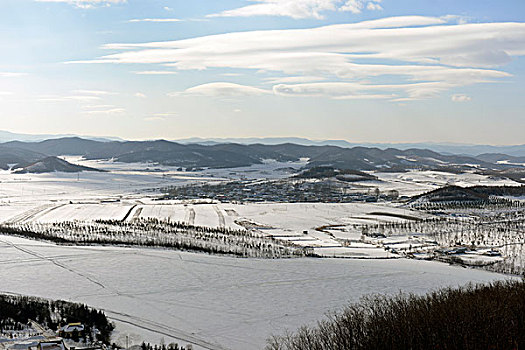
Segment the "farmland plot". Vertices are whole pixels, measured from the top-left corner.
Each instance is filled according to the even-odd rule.
[[[163,220],[169,220],[173,222],[177,222],[188,223],[188,219],[189,215],[187,206],[175,204],[168,204],[164,205],[140,205],[137,210],[140,210],[138,217],[143,218],[157,218]]]
[[[68,204],[60,207],[35,219],[34,221],[43,222],[81,221],[108,220],[123,220],[127,213],[132,209],[133,205],[129,204],[110,203],[102,204],[95,204],[88,203],[84,204]]]

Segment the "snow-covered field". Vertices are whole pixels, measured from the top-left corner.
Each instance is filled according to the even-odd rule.
[[[315,248],[316,254],[330,257],[379,258],[394,257],[382,248],[371,246],[366,247],[342,246],[341,240],[358,241],[361,235],[359,230],[353,228],[354,224],[400,221],[407,220],[404,218],[423,218],[429,216],[420,212],[397,208],[384,204],[350,203],[340,204],[318,203],[292,203],[241,204],[219,203],[201,204],[183,203],[172,201],[153,201],[145,199],[137,199],[119,202],[99,203],[76,203],[62,202],[41,204],[30,207],[26,205],[4,205],[0,210],[16,206],[20,207],[20,212],[10,211],[2,218],[0,222],[10,223],[80,221],[107,220],[134,220],[138,218],[157,218],[163,220],[177,221],[197,226],[216,227],[224,227],[232,229],[255,229],[264,234],[302,246]]]
[[[119,163],[111,161],[87,161],[79,157],[63,157],[74,164],[92,167],[107,171],[106,173],[96,173],[84,172],[79,174],[61,173],[39,174],[13,174],[8,171],[0,171],[0,206],[6,203],[34,203],[44,201],[88,201],[142,198],[159,194],[153,190],[174,186],[243,179],[276,179],[288,177],[293,169],[297,170],[306,164],[304,161],[291,163],[269,162],[249,167],[229,169],[207,169],[187,172],[175,167],[136,163]],[[480,185],[521,185],[511,180],[467,173],[459,175],[434,171],[413,171],[405,173],[375,173],[381,181],[369,181],[353,183],[356,191],[366,191],[378,188],[383,192],[397,190],[402,195],[413,195],[434,189],[447,184],[454,184],[463,186]]]
[[[361,241],[361,230],[355,225],[408,220],[428,215],[384,203],[323,204],[319,203],[270,203],[248,204],[217,203],[202,201],[157,201],[158,189],[173,186],[244,178],[253,179],[287,177],[292,169],[299,169],[304,163],[283,163],[271,162],[247,168],[207,170],[187,172],[174,168],[140,164],[121,164],[108,161],[89,161],[67,158],[74,163],[104,169],[106,173],[15,175],[0,170],[0,223],[20,224],[33,222],[90,221],[99,219],[128,220],[155,218],[205,226],[256,230],[267,235],[313,249],[320,256],[353,258],[355,259],[286,259],[282,260],[240,259],[166,250],[104,247],[69,247],[0,236],[0,273],[2,280],[0,291],[77,301],[101,308],[119,324],[114,339],[122,341],[126,337],[139,344],[143,338],[155,343],[177,339],[183,344],[192,343],[206,349],[260,349],[270,334],[282,332],[319,319],[325,312],[335,310],[367,293],[395,293],[399,291],[422,293],[440,286],[489,281],[505,276],[482,271],[454,267],[439,263],[403,259],[375,243]],[[382,181],[356,183],[357,190],[379,188],[382,192],[396,189],[403,195],[414,195],[447,184],[472,185],[485,184],[514,185],[512,181],[469,174],[457,175],[435,172],[412,172],[400,174],[377,174]]]
[[[126,334],[132,342],[138,343],[142,340],[159,343],[163,337],[167,343],[177,338],[180,344],[194,343],[197,349],[261,349],[269,335],[283,333],[286,329],[293,330],[306,323],[313,323],[329,311],[334,311],[365,294],[406,292],[423,293],[442,286],[456,286],[471,282],[485,282],[507,277],[489,272],[455,267],[440,263],[410,260],[289,259],[277,260],[255,259],[240,259],[166,250],[105,247],[81,247],[59,246],[0,235],[0,264],[2,280],[0,292],[14,293],[81,302],[103,309],[118,324],[115,339],[123,344]]]
[[[8,223],[41,222],[53,222],[69,220],[87,221],[100,219],[129,220],[140,218],[155,218],[186,223],[192,225],[238,229],[255,228],[261,232],[302,246],[315,248],[317,254],[330,257],[379,258],[394,257],[382,248],[372,247],[353,247],[351,242],[359,240],[361,233],[352,226],[357,225],[407,220],[407,217],[422,218],[424,214],[395,207],[390,204],[351,203],[347,204],[298,204],[276,203],[242,204],[217,203],[201,204],[197,202],[157,201],[152,199],[159,196],[158,189],[174,186],[212,182],[243,178],[253,179],[268,178],[273,179],[289,176],[291,170],[304,166],[304,162],[289,163],[269,162],[251,167],[231,169],[209,169],[187,172],[175,167],[158,166],[150,164],[126,164],[109,161],[87,161],[77,157],[65,157],[69,162],[102,169],[107,173],[95,173],[67,174],[63,173],[14,175],[7,172],[0,172],[0,222]],[[513,181],[472,174],[452,174],[433,171],[415,171],[406,173],[391,173],[377,174],[381,180],[355,183],[356,191],[378,188],[383,192],[397,189],[401,195],[411,195],[434,189],[446,184],[471,185],[485,184],[498,185],[518,185]],[[347,240],[343,247],[341,240]]]

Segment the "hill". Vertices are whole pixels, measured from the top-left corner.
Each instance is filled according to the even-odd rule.
[[[469,188],[465,188],[458,186],[446,186],[441,188],[415,196],[412,198],[411,202],[420,204],[423,203],[435,203],[458,202],[483,202],[489,200],[489,194],[481,192],[479,192]]]
[[[0,169],[4,170],[8,170],[14,166],[21,163],[25,163],[32,162],[36,161],[45,157],[45,155],[41,153],[28,150],[3,146],[0,146]]]
[[[34,134],[16,133],[4,130],[0,130],[0,142],[21,141],[30,142],[43,141],[43,140],[60,138],[69,137],[81,137],[87,139],[106,142],[106,141],[117,140],[122,140],[117,137],[106,137],[84,136],[79,136],[68,134]]]
[[[500,146],[476,144],[450,143],[421,142],[417,143],[380,143],[354,142],[343,140],[311,140],[306,138],[294,137],[262,137],[260,138],[191,138],[175,140],[173,141],[185,144],[194,143],[208,145],[230,143],[275,145],[287,143],[309,146],[338,146],[344,148],[362,147],[373,148],[378,148],[384,150],[390,148],[394,148],[402,150],[413,149],[425,149],[444,154],[459,154],[471,156],[487,153],[495,153],[504,154],[517,157],[525,157],[525,145],[518,145]]]
[[[68,162],[55,156],[51,156],[26,165],[17,166],[19,167],[13,172],[19,174],[28,173],[41,174],[39,173],[61,172],[74,173],[78,172],[87,171],[101,172],[102,170],[97,169],[83,166],[75,165]]]
[[[525,186],[521,186],[473,186],[469,187],[451,186],[447,186],[418,195],[411,198],[410,202],[412,205],[439,204],[453,204],[457,205],[466,204],[483,204],[500,202],[506,199],[498,198],[499,197],[506,197],[508,198],[525,196]]]
[[[486,153],[476,156],[477,159],[483,160],[489,162],[495,163],[499,162],[504,163],[521,165],[525,164],[525,156],[518,157],[514,156],[510,156],[506,154],[498,153]]]

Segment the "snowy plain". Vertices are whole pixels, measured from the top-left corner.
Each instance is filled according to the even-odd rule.
[[[136,345],[144,339],[153,343],[176,340],[181,344],[191,343],[202,349],[260,349],[271,334],[279,334],[317,320],[368,293],[425,292],[443,286],[456,286],[471,282],[485,282],[508,277],[503,275],[451,266],[441,263],[401,259],[384,260],[388,253],[372,244],[359,243],[360,232],[350,229],[355,224],[401,220],[405,217],[427,215],[386,204],[351,203],[347,204],[297,204],[275,203],[247,204],[158,201],[159,189],[172,186],[240,179],[282,178],[290,175],[290,169],[299,169],[305,162],[289,163],[270,162],[247,168],[206,170],[189,173],[175,168],[141,164],[124,164],[107,161],[88,161],[69,157],[68,161],[107,170],[107,173],[53,174],[13,174],[0,170],[0,223],[49,222],[77,220],[156,218],[214,227],[221,226],[238,229],[251,225],[263,233],[304,246],[312,246],[320,255],[350,257],[357,259],[292,259],[278,260],[242,259],[157,249],[61,246],[0,235],[0,291],[83,302],[104,310],[117,324],[115,339],[123,344],[126,334]],[[449,183],[469,185],[486,184],[513,184],[510,180],[492,179],[471,174],[457,175],[434,172],[412,172],[400,174],[377,174],[382,181],[354,184],[363,188],[397,189],[401,195],[417,194]],[[349,241],[349,246],[341,247],[340,239]]]
[[[122,341],[126,335],[137,344],[143,339],[155,343],[177,341],[181,344],[191,343],[201,349],[262,349],[270,334],[282,334],[286,329],[293,330],[304,324],[313,324],[328,312],[334,311],[368,293],[383,293],[394,294],[401,291],[421,294],[438,287],[463,285],[468,282],[484,282],[507,278],[503,275],[451,266],[441,263],[401,259],[395,260],[314,259],[242,259],[157,249],[60,246],[8,236],[0,236],[1,293],[13,293],[82,302],[104,310],[117,325],[115,340]]]

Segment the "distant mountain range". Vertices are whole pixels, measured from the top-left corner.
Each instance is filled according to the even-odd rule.
[[[214,145],[228,143],[235,143],[244,145],[253,144],[276,145],[290,143],[306,146],[336,146],[344,148],[363,147],[384,149],[393,148],[401,150],[414,149],[426,149],[445,154],[464,155],[475,156],[486,153],[492,154],[497,153],[517,157],[525,157],[525,144],[521,145],[505,146],[481,145],[454,143],[434,143],[430,142],[412,143],[367,143],[351,142],[344,140],[311,140],[306,138],[294,137],[270,137],[268,138],[190,138],[175,140],[173,142],[184,144]],[[117,137],[100,137],[84,136],[65,134],[48,135],[42,134],[23,134],[0,130],[0,143],[12,141],[33,142],[37,142],[52,139],[68,138],[79,137],[84,139],[104,142],[113,141],[125,141]]]
[[[0,130],[0,143],[12,141],[35,142],[42,141],[50,139],[54,139],[70,137],[81,137],[86,139],[105,142],[108,141],[122,141],[122,139],[117,137],[102,137],[84,136],[80,136],[72,134],[32,134],[14,133],[4,130]]]
[[[306,138],[290,137],[280,137],[275,138],[191,138],[175,140],[175,142],[186,144],[197,144],[210,145],[224,143],[253,144],[260,143],[258,144],[274,145],[288,143],[311,146],[322,146],[326,145],[335,146],[346,148],[359,147],[357,146],[383,149],[394,148],[402,150],[413,149],[426,149],[445,154],[460,154],[474,156],[485,153],[500,153],[517,157],[525,157],[525,144],[521,145],[501,146],[452,143],[434,143],[430,142],[410,143],[355,143],[344,140],[311,140]]]
[[[54,156],[50,156],[43,159],[27,164],[18,164],[14,173],[20,174],[27,173],[34,173],[38,174],[40,173],[61,172],[74,173],[86,171],[104,172],[101,170],[89,167],[77,165],[72,164],[64,160]]]
[[[112,159],[116,161],[130,163],[134,162],[155,163],[192,169],[208,167],[215,168],[227,168],[247,166],[259,164],[268,159],[280,161],[297,161],[302,158],[309,158],[307,167],[328,166],[340,169],[393,171],[405,171],[411,169],[430,169],[454,172],[462,172],[468,170],[490,170],[492,175],[515,168],[525,169],[522,157],[513,157],[501,153],[483,154],[479,156],[471,156],[443,154],[425,149],[409,149],[403,150],[392,148],[383,149],[370,147],[360,147],[346,148],[328,145],[319,145],[309,146],[291,143],[271,145],[257,144],[242,144],[228,143],[205,145],[198,143],[183,144],[164,140],[148,141],[108,141],[104,142],[84,139],[76,137],[70,137],[34,142],[13,141],[0,144],[0,166],[6,169],[17,163],[17,168],[24,164],[34,164],[49,156],[72,155],[82,156],[87,159]],[[47,164],[46,169],[58,169],[54,164]],[[42,168],[41,164],[36,168]]]

